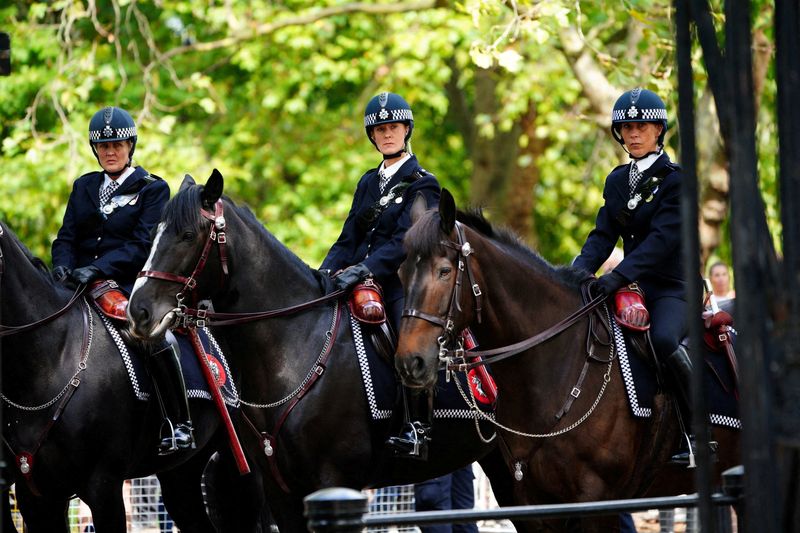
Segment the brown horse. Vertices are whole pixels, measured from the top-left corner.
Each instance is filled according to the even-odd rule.
[[[647,494],[692,492],[692,470],[664,464],[679,442],[678,418],[666,394],[657,394],[651,418],[637,420],[630,414],[618,359],[610,340],[607,310],[602,306],[553,330],[547,330],[583,306],[580,288],[583,274],[569,267],[555,268],[524,246],[514,234],[493,227],[478,213],[458,213],[452,195],[444,190],[438,210],[427,210],[423,199],[416,200],[413,211],[414,224],[405,238],[407,258],[401,270],[406,306],[400,328],[396,367],[407,387],[430,389],[442,361],[459,354],[457,333],[469,326],[485,351],[511,354],[505,347],[517,343],[518,355],[498,358],[492,369],[499,391],[496,414],[506,463],[517,481],[514,492],[517,504],[575,502],[635,497]],[[738,431],[715,427],[714,437],[721,443],[718,471],[738,463]],[[604,523],[595,518],[584,526],[589,530],[611,531],[617,527],[616,516]],[[521,341],[545,330],[534,342]],[[557,529],[564,524],[548,524]]]

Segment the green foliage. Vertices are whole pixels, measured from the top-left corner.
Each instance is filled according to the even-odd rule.
[[[381,162],[363,130],[363,108],[370,97],[383,89],[400,93],[413,105],[415,120],[413,147],[423,165],[466,204],[476,165],[460,122],[472,123],[483,137],[513,131],[528,110],[536,108],[535,134],[547,147],[537,160],[523,157],[517,164],[540,170],[540,180],[534,191],[535,240],[541,253],[553,262],[568,262],[577,253],[599,208],[604,177],[623,155],[599,120],[564,54],[559,36],[564,28],[576,27],[610,83],[622,90],[643,83],[663,94],[671,111],[676,109],[674,53],[669,0],[575,2],[563,0],[516,2],[517,14],[500,0],[468,0],[448,8],[402,9],[403,2],[373,2],[356,11],[340,0],[271,2],[237,0],[221,3],[192,0],[110,0],[88,3],[66,0],[58,2],[13,3],[0,9],[0,26],[11,32],[13,75],[0,81],[0,156],[4,173],[0,213],[35,253],[47,260],[74,178],[97,167],[86,138],[89,117],[104,105],[119,105],[131,111],[140,130],[136,161],[167,180],[175,192],[185,172],[202,182],[215,166],[225,175],[225,192],[238,202],[247,204],[278,238],[315,267],[335,239],[349,208],[355,183],[363,172]],[[495,111],[484,112],[476,101],[476,74],[483,65],[496,68]],[[774,149],[774,121],[767,113],[758,131],[763,155]],[[467,106],[468,117],[454,116],[451,86],[457,89]],[[767,187],[774,186],[774,160],[766,156],[761,163]],[[774,194],[767,197],[771,217],[776,217]],[[774,89],[767,89],[768,105],[774,106]],[[703,72],[698,55],[697,77],[702,85]],[[531,141],[524,134],[517,141],[522,146]]]

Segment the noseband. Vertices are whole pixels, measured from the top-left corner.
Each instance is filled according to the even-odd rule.
[[[177,306],[180,313],[187,317],[187,307],[184,303],[187,294],[191,295],[192,304],[196,305],[200,299],[197,293],[197,279],[205,268],[213,244],[217,242],[221,268],[220,287],[224,287],[227,282],[229,275],[226,245],[227,241],[226,230],[226,223],[223,211],[223,203],[221,199],[215,203],[214,213],[202,208],[200,210],[201,216],[212,223],[204,246],[197,263],[191,274],[187,277],[167,272],[148,270],[138,272],[137,278],[144,277],[164,280],[183,284],[181,290],[176,294]],[[205,326],[205,309],[197,309],[197,325],[201,328]]]
[[[481,323],[482,319],[482,292],[474,276],[470,260],[474,252],[469,242],[465,239],[462,224],[456,221],[455,226],[457,242],[450,240],[441,240],[440,244],[457,251],[457,270],[455,283],[452,290],[446,314],[437,316],[433,315],[411,308],[403,309],[402,317],[413,317],[421,319],[443,328],[443,333],[438,339],[440,349],[439,353],[440,359],[444,359],[448,352],[447,346],[454,343],[458,346],[456,352],[463,354],[463,339],[455,331],[454,319],[455,313],[462,311],[460,299],[464,273],[466,271],[475,303],[476,322]]]

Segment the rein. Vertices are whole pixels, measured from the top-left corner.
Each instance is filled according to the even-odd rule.
[[[446,316],[432,315],[412,308],[404,309],[402,315],[421,319],[442,327],[445,331],[439,338],[439,359],[447,362],[446,369],[465,372],[476,367],[504,360],[525,351],[546,341],[559,334],[600,306],[607,299],[605,295],[596,297],[556,324],[545,330],[519,342],[506,346],[480,351],[471,351],[466,355],[461,338],[456,339],[457,348],[448,348],[447,345],[456,338],[454,322],[455,311],[461,311],[460,296],[464,271],[466,271],[475,301],[476,322],[481,323],[481,301],[482,291],[475,281],[470,261],[474,251],[469,242],[465,239],[462,224],[456,221],[455,225],[458,242],[447,240],[441,241],[441,244],[455,250],[458,255],[458,270]],[[467,357],[472,361],[466,362]]]
[[[188,292],[194,305],[200,300],[197,291],[197,279],[206,266],[213,243],[217,242],[222,270],[220,286],[225,286],[229,277],[226,245],[227,238],[223,204],[221,199],[216,202],[214,214],[201,208],[200,212],[202,216],[211,222],[211,229],[195,268],[189,277],[167,272],[148,270],[139,272],[137,276],[158,279],[183,284],[182,288],[176,295],[177,305],[175,312],[184,327],[228,326],[242,324],[275,317],[287,316],[298,313],[326,302],[337,299],[347,291],[338,290],[324,296],[292,306],[266,311],[233,313],[213,312],[203,307],[189,307],[183,304]]]
[[[20,333],[31,330],[48,323],[58,318],[68,311],[80,298],[86,290],[86,285],[78,285],[78,287],[65,305],[57,311],[43,318],[28,324],[10,326],[0,324],[0,337],[3,337]],[[5,271],[4,256],[1,248],[0,251],[0,277]],[[6,236],[4,230],[0,226],[0,237]]]

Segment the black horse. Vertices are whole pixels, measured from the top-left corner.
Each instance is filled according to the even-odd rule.
[[[242,399],[263,405],[242,407],[247,419],[238,424],[243,444],[264,475],[267,499],[281,532],[306,531],[302,505],[303,496],[323,487],[342,486],[358,489],[415,482],[445,474],[481,458],[500,502],[507,502],[504,491],[510,487],[510,477],[494,451],[494,443],[483,442],[476,432],[474,419],[435,419],[428,462],[394,458],[383,447],[391,429],[389,421],[372,424],[349,320],[337,322],[335,309],[341,311],[342,303],[326,302],[292,314],[216,328],[213,334],[226,340],[236,367],[242,370]],[[317,274],[266,230],[250,211],[222,197],[223,179],[216,169],[205,186],[198,185],[188,175],[176,196],[166,206],[143,275],[135,285],[128,310],[133,333],[142,337],[156,336],[175,324],[176,317],[188,310],[175,307],[188,303],[189,289],[196,284],[196,297],[212,299],[214,316],[233,322],[236,313],[313,301],[324,294]],[[208,247],[215,238],[225,245]]]
[[[193,400],[190,405],[196,428],[197,449],[165,456],[156,455],[161,415],[155,399],[145,402],[136,399],[130,388],[128,376],[115,344],[92,305],[82,297],[55,319],[21,331],[14,331],[14,326],[29,325],[66,307],[71,294],[55,283],[45,265],[31,254],[4,223],[0,223],[0,345],[2,356],[3,432],[9,475],[16,483],[17,501],[29,533],[68,533],[67,510],[70,498],[77,495],[90,507],[97,532],[126,532],[126,519],[122,492],[123,480],[158,473],[165,505],[181,531],[215,532],[204,508],[200,479],[208,458],[221,444],[217,433],[219,417],[210,401]]]

